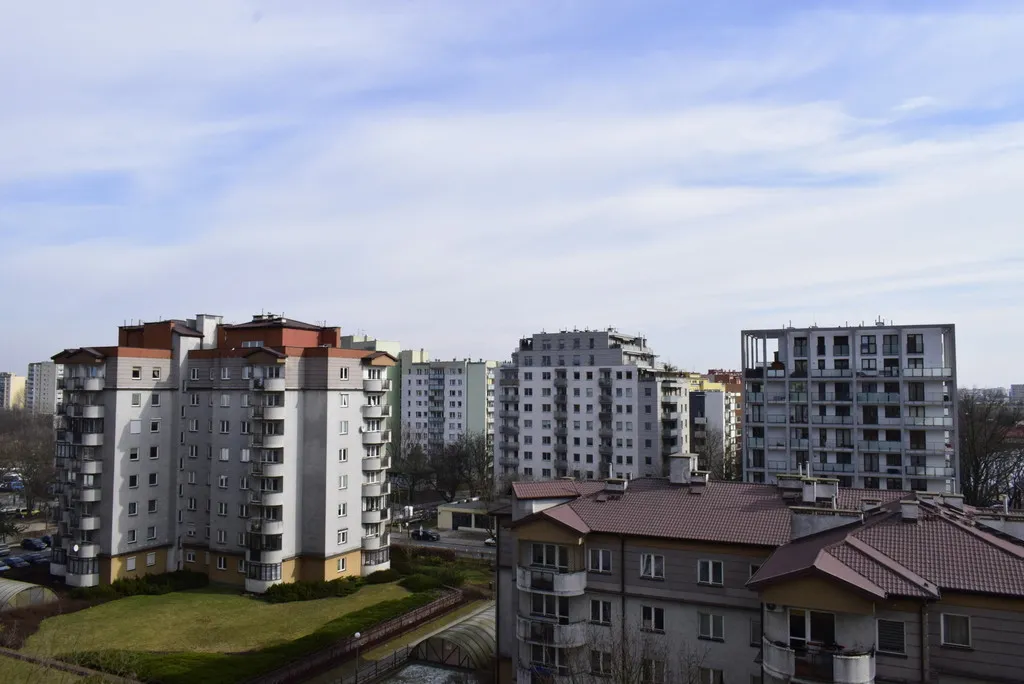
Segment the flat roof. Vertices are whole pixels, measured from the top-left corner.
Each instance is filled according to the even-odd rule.
[[[488,505],[486,501],[469,501],[467,502],[455,502],[442,504],[437,507],[438,511],[444,510],[454,512],[474,512],[487,513]]]

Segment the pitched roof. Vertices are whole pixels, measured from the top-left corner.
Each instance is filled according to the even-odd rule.
[[[514,482],[512,486],[515,497],[520,500],[555,498],[571,498],[601,490],[604,486],[603,481],[591,480],[548,480],[544,481],[530,481]]]
[[[282,327],[294,329],[313,330],[318,331],[324,329],[320,326],[306,323],[292,319],[280,317],[274,317],[270,318],[262,318],[239,324],[223,324],[223,328],[232,329],[273,328]]]

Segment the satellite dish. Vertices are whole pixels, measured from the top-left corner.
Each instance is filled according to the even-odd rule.
[[[78,553],[80,548],[78,544],[74,544],[72,548],[72,550],[76,553]]]

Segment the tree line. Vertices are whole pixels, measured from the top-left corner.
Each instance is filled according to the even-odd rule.
[[[453,441],[443,444],[424,446],[414,440],[405,438],[399,443],[389,445],[391,460],[391,473],[403,480],[410,493],[422,489],[434,489],[447,501],[453,501],[460,492],[466,492],[473,497],[490,497],[493,493],[493,454],[490,440],[486,435],[478,433],[462,434]]]
[[[49,501],[51,488],[57,474],[54,467],[55,443],[54,417],[49,415],[35,414],[22,409],[0,410],[0,478],[17,474],[24,488],[16,492],[24,498],[24,506],[32,512],[41,502]],[[0,513],[0,538],[16,535],[19,529],[12,515]]]

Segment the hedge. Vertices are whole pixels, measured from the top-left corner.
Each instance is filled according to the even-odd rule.
[[[401,599],[386,601],[354,612],[327,623],[314,632],[296,640],[245,653],[203,653],[193,652],[163,653],[105,650],[62,655],[60,659],[80,665],[123,675],[128,674],[152,684],[234,684],[274,670],[315,652],[333,645],[359,631],[366,631],[381,623],[398,617],[432,602],[440,596],[436,591],[424,591]]]
[[[348,596],[358,590],[364,584],[360,577],[349,577],[326,581],[300,581],[272,585],[261,597],[268,602],[273,603],[313,600],[324,598]]]
[[[78,599],[113,599],[141,595],[159,595],[173,592],[206,587],[210,583],[207,574],[184,570],[178,570],[168,573],[142,576],[117,580],[109,585],[76,588],[71,591],[71,597]]]
[[[437,578],[422,574],[415,574],[404,578],[397,583],[402,587],[412,592],[417,592],[438,589],[442,588],[443,584]]]

